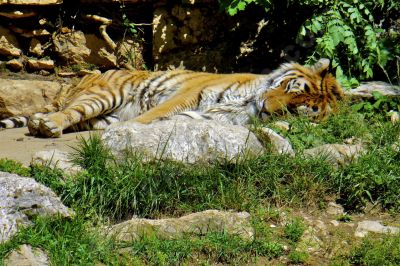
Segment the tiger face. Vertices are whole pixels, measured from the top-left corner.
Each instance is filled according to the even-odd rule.
[[[320,119],[326,118],[331,111],[336,110],[337,100],[343,99],[344,94],[339,84],[332,74],[328,73],[328,69],[330,61],[327,59],[321,59],[314,66],[307,67],[296,64],[284,65],[281,69],[285,74],[277,78],[266,92],[262,95],[263,103],[263,107],[262,111],[270,114],[286,110],[305,113],[310,116]]]

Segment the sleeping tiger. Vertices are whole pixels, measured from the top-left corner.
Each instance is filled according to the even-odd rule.
[[[93,74],[85,76],[78,85],[60,93],[52,105],[44,107],[42,111],[31,116],[10,118],[0,121],[0,127],[9,128],[28,125],[30,135],[45,137],[60,137],[64,129],[80,130],[85,129],[103,129],[112,123],[129,120],[141,123],[147,123],[177,115],[182,115],[195,119],[214,119],[222,122],[243,125],[248,123],[252,117],[299,108],[307,109],[312,114],[319,118],[323,118],[336,107],[337,101],[343,97],[343,91],[333,75],[328,73],[329,59],[321,59],[312,66],[307,67],[294,63],[287,63],[271,73],[266,75],[248,74],[215,74],[182,70],[152,72],[146,71],[111,70],[101,74]]]

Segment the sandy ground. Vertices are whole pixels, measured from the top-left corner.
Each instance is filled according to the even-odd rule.
[[[28,135],[28,128],[18,128],[16,129],[0,130],[0,158],[9,158],[21,162],[25,165],[28,166],[34,154],[39,151],[57,149],[64,151],[73,151],[73,147],[76,147],[79,142],[80,137],[88,138],[90,132],[81,132],[64,134],[61,138],[53,139],[36,138]]]

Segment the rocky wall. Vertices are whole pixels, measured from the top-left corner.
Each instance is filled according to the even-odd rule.
[[[295,45],[296,29],[303,17],[295,17],[289,21],[282,21],[280,17],[267,16],[262,8],[250,7],[235,17],[231,17],[221,10],[216,0],[157,1],[146,0],[68,0],[0,0],[0,58],[3,68],[13,71],[25,71],[46,74],[55,73],[62,76],[85,74],[91,71],[117,68],[140,69],[167,69],[181,67],[189,69],[216,72],[235,72],[239,71],[260,72],[268,72],[284,61],[299,61],[308,45]],[[285,5],[282,9],[290,13]]]

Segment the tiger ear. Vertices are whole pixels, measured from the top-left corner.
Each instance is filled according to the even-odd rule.
[[[330,60],[326,58],[322,58],[316,62],[312,67],[315,72],[321,76],[325,76],[328,72],[329,67],[330,63]]]

